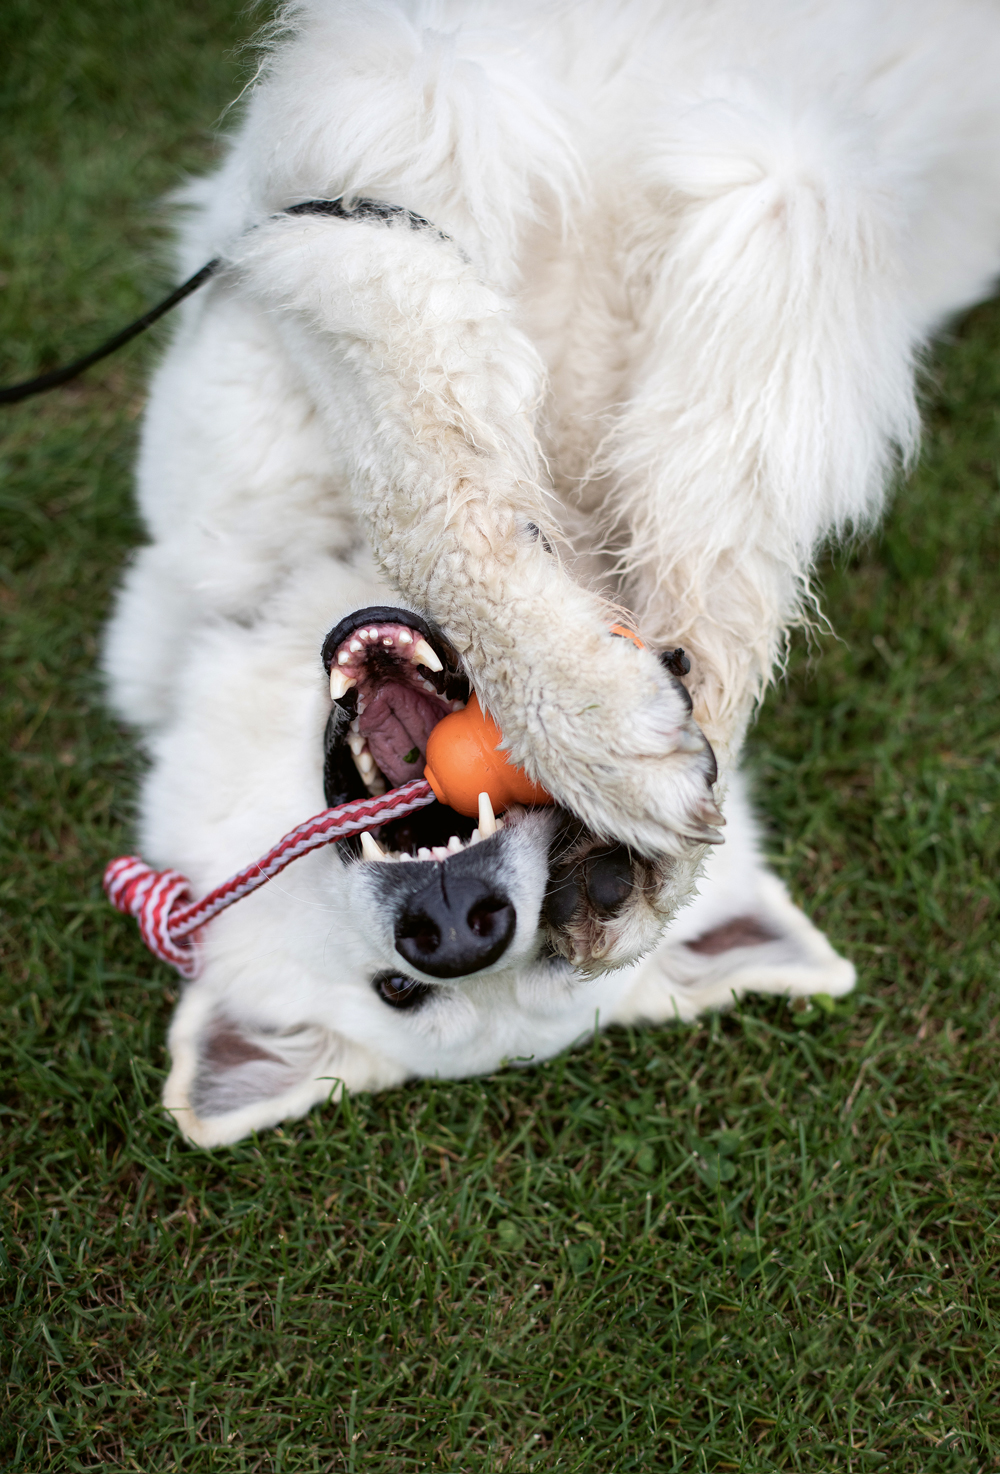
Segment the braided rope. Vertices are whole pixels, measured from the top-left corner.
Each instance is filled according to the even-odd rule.
[[[138,856],[123,856],[109,863],[102,878],[105,891],[114,908],[137,919],[144,944],[154,955],[174,966],[186,979],[195,978],[202,963],[192,944],[196,933],[218,913],[266,883],[296,859],[314,849],[405,816],[436,800],[427,780],[416,779],[377,798],[355,800],[317,814],[282,837],[263,857],[234,875],[197,902],[192,900],[190,882],[176,870],[155,871]]]

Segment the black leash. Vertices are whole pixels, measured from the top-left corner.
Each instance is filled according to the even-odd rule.
[[[109,355],[143,332],[163,315],[204,283],[216,271],[221,259],[216,257],[174,290],[163,300],[99,347],[88,354],[66,365],[27,381],[0,389],[0,404],[11,404],[62,385],[76,377],[92,365]]]
[[[0,389],[0,405],[15,403],[65,384],[142,333],[161,317],[207,281],[223,262],[218,256],[201,268],[160,302],[92,352],[68,364],[27,381]],[[400,206],[367,198],[355,198],[350,208],[345,207],[342,197],[331,200],[309,200],[289,207],[282,213],[294,216],[313,214],[349,220],[370,220],[385,225],[404,221],[412,231],[432,231],[443,242],[450,239],[423,217]]]

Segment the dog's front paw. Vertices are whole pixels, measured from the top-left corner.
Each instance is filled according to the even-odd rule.
[[[605,630],[583,637],[578,627],[572,641],[533,651],[529,678],[519,692],[497,693],[496,704],[511,756],[596,835],[623,842],[645,855],[690,855],[695,846],[720,842],[719,828],[724,822],[712,792],[717,775],[713,750],[692,717],[690,698],[675,670],[651,652]]]

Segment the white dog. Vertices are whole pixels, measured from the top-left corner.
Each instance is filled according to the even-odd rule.
[[[202,976],[184,992],[171,1031],[166,1103],[189,1138],[207,1145],[232,1141],[335,1095],[429,1075],[457,1077],[551,1055],[604,1023],[691,1017],[747,991],[843,993],[855,976],[763,867],[735,768],[749,718],[809,597],[810,564],[822,539],[873,520],[895,467],[917,444],[914,359],[937,323],[987,290],[1000,262],[1000,16],[975,0],[533,0],[403,0],[365,5],[302,0],[285,13],[221,169],[188,190],[182,265],[222,258],[216,278],[192,300],[150,393],[138,478],[150,539],[128,574],[108,640],[107,666],[117,709],[144,731],[152,763],[141,800],[141,852],[187,874],[201,895],[319,809],[420,775],[428,731],[474,689],[500,724],[510,756],[558,800],[474,825],[438,804],[365,840],[315,852],[205,928]],[[626,608],[649,649],[608,633]]]

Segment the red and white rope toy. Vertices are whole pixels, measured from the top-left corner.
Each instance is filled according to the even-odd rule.
[[[317,848],[405,816],[435,801],[435,795],[426,779],[416,779],[379,797],[356,800],[321,812],[289,832],[261,858],[222,883],[201,900],[193,903],[189,881],[176,870],[155,871],[138,856],[123,856],[111,862],[104,871],[103,886],[110,901],[119,911],[136,919],[145,945],[160,959],[173,965],[184,978],[196,978],[202,962],[192,944],[196,933],[217,914],[272,879],[294,860]]]

